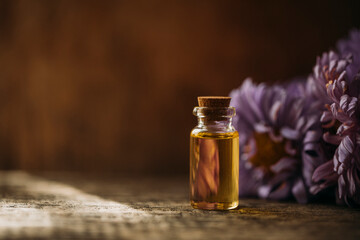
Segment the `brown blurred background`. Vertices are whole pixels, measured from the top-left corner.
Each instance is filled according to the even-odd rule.
[[[66,1],[10,0],[0,2],[0,168],[9,169],[94,171],[128,173],[161,173],[165,174],[188,173],[188,144],[189,132],[196,122],[191,113],[198,95],[226,95],[234,88],[238,87],[247,76],[252,76],[258,82],[282,81],[298,75],[307,75],[311,70],[317,55],[335,45],[336,39],[346,36],[349,29],[360,26],[359,5],[356,1],[275,1],[213,1]]]

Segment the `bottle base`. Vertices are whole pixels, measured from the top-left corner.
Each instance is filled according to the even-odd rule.
[[[234,209],[239,206],[239,201],[227,202],[223,203],[219,202],[199,202],[191,201],[191,203],[192,207],[196,209],[209,210],[229,210]]]

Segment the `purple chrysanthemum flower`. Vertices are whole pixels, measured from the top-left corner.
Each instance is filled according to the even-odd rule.
[[[239,192],[240,197],[251,196],[280,200],[294,196],[298,202],[304,203],[308,201],[308,189],[311,183],[311,178],[313,171],[317,166],[313,164],[320,162],[321,155],[318,143],[321,136],[318,126],[320,116],[318,111],[312,111],[313,105],[306,102],[304,95],[307,90],[304,81],[296,81],[286,86],[268,86],[264,84],[256,85],[248,78],[240,88],[232,91],[230,95],[232,99],[231,105],[236,108],[236,115],[234,119],[234,126],[238,130],[240,139],[240,169]]]
[[[330,144],[334,149],[334,153],[327,162],[318,167],[314,173],[313,180],[317,184],[311,187],[311,192],[315,194],[331,186],[337,186],[338,191],[337,194],[338,201],[344,201],[349,205],[360,204],[360,101],[360,77],[358,72],[360,68],[359,64],[360,50],[360,34],[355,32],[350,40],[341,40],[337,47],[342,51],[339,55],[333,52],[323,55],[321,59],[318,59],[317,64],[314,69],[314,74],[308,78],[312,87],[314,95],[324,106],[323,113],[321,119],[325,132],[323,136],[324,141]],[[350,54],[352,50],[356,55]]]
[[[338,54],[333,51],[328,52],[330,53],[323,53],[322,58],[318,57],[316,64],[313,70],[313,74],[309,76],[308,81],[308,86],[311,93],[315,100],[323,102],[324,104],[328,104],[332,102],[327,93],[326,87],[329,82],[339,78],[341,74],[345,74],[345,70],[351,61],[351,55],[346,58],[341,58]]]
[[[342,39],[337,42],[337,47],[338,51],[341,56],[341,57],[346,58],[350,55],[352,56],[353,60],[352,64],[349,64],[349,65],[346,70],[347,74],[347,78],[350,80],[354,79],[357,74],[359,73],[360,69],[360,30],[355,29],[350,32],[349,37],[349,38]]]

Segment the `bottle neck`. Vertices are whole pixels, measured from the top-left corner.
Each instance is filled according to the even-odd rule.
[[[235,108],[231,107],[194,107],[193,114],[198,118],[198,124],[196,128],[201,131],[218,132],[232,132],[236,131],[232,124],[232,117],[235,116]]]
[[[232,118],[230,117],[225,118],[225,117],[216,119],[207,117],[198,117],[198,123],[197,128],[205,129],[211,131],[231,132],[235,130],[232,124]]]

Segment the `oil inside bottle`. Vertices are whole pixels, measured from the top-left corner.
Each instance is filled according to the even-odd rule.
[[[196,132],[192,131],[190,138],[190,195],[191,205],[195,208],[213,210],[226,210],[238,207],[238,191],[239,157],[239,137],[238,132],[222,133]]]

